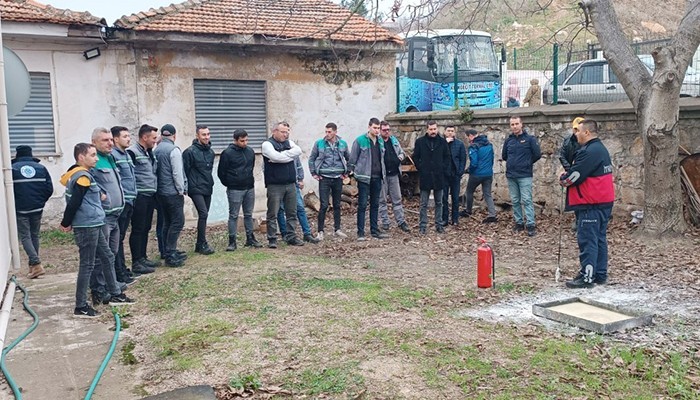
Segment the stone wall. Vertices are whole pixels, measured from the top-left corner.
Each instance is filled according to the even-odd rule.
[[[472,121],[464,122],[462,112],[429,112],[398,114],[390,114],[385,117],[392,125],[404,147],[410,152],[417,137],[425,133],[426,122],[431,119],[436,120],[442,133],[445,125],[456,125],[461,140],[467,141],[462,131],[472,128],[486,135],[494,145],[496,160],[494,167],[494,198],[497,203],[510,203],[505,175],[505,162],[498,161],[504,140],[510,132],[508,119],[512,116],[520,116],[527,131],[538,138],[544,156],[535,164],[534,179],[534,201],[541,206],[540,210],[549,213],[560,208],[561,200],[561,190],[557,180],[563,169],[558,160],[558,152],[564,138],[571,134],[571,121],[578,116],[594,119],[600,123],[600,138],[609,150],[613,162],[616,194],[616,214],[643,208],[644,199],[643,186],[643,169],[644,165],[642,140],[637,127],[634,110],[630,102],[600,104],[547,106],[474,111]],[[679,123],[681,146],[692,153],[700,153],[700,99],[682,99]]]

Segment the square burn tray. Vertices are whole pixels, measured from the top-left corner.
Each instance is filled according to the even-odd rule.
[[[625,310],[615,306],[580,297],[575,297],[568,299],[538,304],[534,304],[532,310],[534,315],[575,326],[598,333],[605,334],[650,324],[652,320],[653,314],[643,315]]]

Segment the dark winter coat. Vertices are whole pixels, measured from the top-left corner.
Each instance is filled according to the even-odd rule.
[[[434,138],[430,138],[427,134],[416,140],[414,147],[413,160],[418,171],[421,190],[442,190],[446,184],[445,173],[450,168],[451,156],[449,151],[448,144],[444,138],[438,135]]]
[[[183,166],[187,177],[188,187],[187,191],[188,195],[211,195],[213,191],[214,180],[212,174],[215,155],[210,144],[204,145],[200,143],[197,139],[194,139],[191,146],[186,149],[183,153]]]
[[[447,176],[452,177],[460,177],[464,174],[466,165],[466,158],[467,160],[466,149],[464,144],[459,138],[455,138],[451,143],[448,143],[448,148],[450,151],[450,164],[449,168],[447,172]],[[456,175],[453,174],[454,171]]]
[[[19,157],[12,160],[12,169],[16,214],[30,214],[42,212],[45,204],[51,196],[53,192],[53,186],[50,174],[46,168],[38,162],[40,160],[32,157]]]
[[[565,139],[561,147],[559,154],[559,158],[560,162],[565,170],[568,171],[571,167],[576,155],[576,153],[581,147],[578,143],[576,138],[573,134]]]
[[[242,148],[234,144],[230,144],[221,154],[217,172],[219,178],[223,185],[232,190],[246,190],[254,188],[254,181],[253,171],[255,164],[255,151],[249,146]]]

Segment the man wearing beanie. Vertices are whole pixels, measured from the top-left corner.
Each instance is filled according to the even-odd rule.
[[[14,194],[18,233],[21,242],[29,260],[29,268],[28,279],[34,279],[45,274],[39,255],[39,238],[43,208],[53,192],[53,185],[50,175],[45,167],[40,164],[40,160],[33,157],[31,146],[21,145],[16,147],[16,158],[11,161],[14,186]]]
[[[187,186],[187,179],[184,173],[182,153],[179,147],[175,145],[176,135],[176,128],[170,124],[166,124],[161,128],[162,142],[155,148],[154,155],[158,163],[157,174],[157,200],[160,206],[159,211],[163,213],[163,236],[165,243],[165,265],[171,267],[181,267],[184,263],[185,253],[177,251],[177,243],[181,232],[184,226],[184,198]]]

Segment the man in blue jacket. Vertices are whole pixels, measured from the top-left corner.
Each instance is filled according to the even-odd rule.
[[[11,161],[12,167],[13,181],[18,234],[29,261],[29,268],[28,279],[34,279],[45,274],[39,255],[39,238],[43,208],[53,192],[53,185],[50,175],[45,167],[40,164],[40,160],[33,157],[31,146],[21,145],[16,147],[16,158]]]
[[[448,168],[446,172],[446,184],[443,191],[443,209],[442,218],[443,226],[447,226],[448,222],[452,225],[458,225],[459,213],[459,199],[461,180],[465,170],[466,162],[466,150],[463,142],[455,137],[456,131],[454,126],[447,126],[444,133],[445,139],[448,145],[450,158]],[[451,209],[451,218],[447,218],[450,214],[448,204],[450,198],[452,202]]]
[[[469,129],[466,133],[470,142],[469,151],[469,177],[466,190],[466,208],[465,213],[468,217],[472,213],[473,201],[473,196],[477,187],[481,184],[484,199],[487,205],[488,211],[488,217],[483,220],[482,223],[493,223],[497,222],[495,207],[491,191],[493,178],[493,168],[494,156],[493,145],[489,142],[487,137],[479,134],[475,129]]]
[[[505,141],[503,146],[501,158],[506,162],[506,176],[514,213],[515,224],[513,228],[513,232],[522,232],[526,227],[528,236],[536,236],[536,227],[532,188],[533,166],[541,157],[541,151],[537,139],[529,134],[523,127],[521,117],[515,116],[510,118],[510,125],[511,133]],[[523,208],[525,215],[523,220]]]

